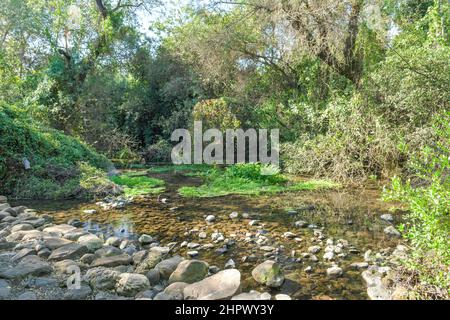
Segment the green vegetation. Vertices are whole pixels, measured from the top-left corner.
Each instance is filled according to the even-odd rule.
[[[244,195],[257,195],[265,193],[273,193],[293,191],[313,190],[333,188],[337,188],[338,185],[329,181],[321,180],[314,180],[303,182],[291,182],[279,173],[275,173],[271,175],[264,175],[260,173],[266,168],[258,164],[237,164],[226,168],[225,170],[213,169],[203,174],[207,182],[199,187],[183,187],[179,189],[179,193],[186,197],[213,197],[233,194]]]
[[[61,132],[44,126],[31,118],[24,112],[17,108],[9,107],[2,105],[0,109],[0,172],[1,178],[0,193],[9,195],[16,198],[30,199],[35,198],[49,199],[82,198],[97,196],[118,192],[115,187],[106,177],[104,171],[110,166],[110,162],[78,139],[65,135]],[[30,162],[30,169],[26,169],[23,162],[24,158]]]
[[[190,1],[186,7],[163,6],[164,2],[153,0],[1,0],[0,8],[0,193],[21,198],[67,198],[114,194],[121,191],[105,174],[112,158],[125,168],[168,162],[173,144],[171,133],[178,128],[192,128],[193,120],[203,120],[204,128],[280,129],[282,169],[284,174],[313,176],[323,180],[307,183],[290,182],[279,173],[271,176],[260,175],[254,167],[236,166],[208,172],[206,167],[150,168],[151,173],[174,172],[205,176],[205,186],[180,189],[185,196],[206,196],[304,190],[333,186],[326,179],[343,183],[364,183],[368,181],[385,181],[395,176],[391,197],[409,204],[411,212],[407,217],[405,229],[417,257],[431,256],[437,267],[417,259],[410,271],[431,285],[443,288],[445,275],[438,270],[446,262],[444,234],[449,232],[447,204],[443,199],[448,196],[448,171],[440,171],[446,164],[435,148],[448,136],[437,134],[433,127],[437,119],[448,119],[450,95],[450,7],[445,0],[304,0]],[[159,192],[163,186],[157,181],[129,176],[116,179],[125,186],[127,194]],[[411,163],[429,164],[427,176],[417,182],[418,171]],[[153,21],[149,28],[154,40],[142,31],[142,21]],[[29,159],[32,168],[24,169],[23,158]]]
[[[112,181],[116,184],[124,187],[124,191],[126,196],[137,196],[149,194],[155,194],[163,192],[165,190],[164,185],[165,184],[163,180],[148,177],[142,175],[142,173],[137,172],[135,173],[127,173],[115,176],[110,177],[111,181]]]
[[[437,144],[432,147],[424,148],[410,164],[411,169],[415,172],[413,181],[409,180],[403,183],[399,177],[393,178],[391,190],[385,190],[385,199],[399,201],[406,204],[409,208],[406,222],[401,229],[414,247],[412,254],[405,262],[405,266],[415,274],[408,284],[423,298],[448,298],[450,294],[450,273],[448,267],[450,263],[450,241],[449,237],[450,221],[450,112],[445,117],[439,120],[435,127],[436,133],[440,138]]]

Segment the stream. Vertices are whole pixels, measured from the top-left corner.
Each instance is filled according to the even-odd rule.
[[[272,293],[285,293],[296,299],[367,299],[366,287],[361,276],[361,271],[349,267],[353,262],[364,262],[364,253],[368,250],[378,251],[396,246],[399,240],[388,238],[382,230],[390,224],[380,219],[381,215],[389,212],[389,205],[380,200],[380,191],[373,187],[315,191],[288,192],[275,195],[247,196],[228,196],[209,198],[184,198],[177,194],[178,187],[201,185],[201,179],[177,173],[149,174],[166,182],[166,190],[162,194],[137,198],[122,209],[103,210],[95,203],[76,201],[56,201],[20,202],[20,204],[36,209],[39,213],[53,216],[55,223],[66,223],[71,219],[78,219],[84,222],[84,228],[94,233],[101,234],[106,238],[113,235],[128,239],[136,239],[139,234],[149,234],[164,245],[176,242],[173,252],[187,258],[187,252],[193,250],[179,245],[185,241],[207,246],[199,250],[197,258],[222,269],[231,258],[242,275],[243,291],[255,290],[268,291],[252,280],[251,271],[256,265],[271,257],[277,259],[283,267],[286,280],[280,288],[272,289]],[[344,271],[343,276],[336,278],[327,277],[326,270],[333,264],[323,259],[325,243],[329,238],[336,242],[341,239],[348,243],[345,251],[336,262]],[[218,252],[225,243],[212,241],[211,236],[214,232],[222,233],[228,244],[226,252]],[[321,244],[321,250],[316,254],[318,262],[306,254],[309,247]],[[275,256],[263,250],[264,245],[276,248]],[[207,215],[214,215],[217,219],[212,223],[204,222]],[[401,216],[393,214],[395,226],[400,222]],[[307,224],[301,228],[294,225],[296,221],[303,221]],[[238,212],[238,218],[229,218],[231,212]],[[258,235],[263,235],[264,243],[256,241]],[[89,209],[94,209],[96,213],[84,213]],[[199,233],[206,233],[206,238],[200,238]],[[251,220],[258,220],[251,225]]]

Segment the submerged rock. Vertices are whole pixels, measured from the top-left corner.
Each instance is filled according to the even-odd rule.
[[[239,294],[231,298],[231,300],[270,300],[271,298],[270,294],[266,293],[261,293],[257,291],[253,290],[249,291],[251,292],[243,293]]]
[[[343,272],[342,268],[341,268],[337,266],[332,266],[326,270],[327,276],[331,278],[336,278],[342,276]]]
[[[267,260],[259,265],[252,271],[252,275],[255,280],[259,283],[263,284],[269,287],[275,287],[273,288],[279,287],[283,284],[284,280],[284,274],[280,266],[277,262],[271,260]]]

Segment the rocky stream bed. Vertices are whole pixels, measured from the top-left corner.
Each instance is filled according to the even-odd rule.
[[[400,233],[393,227],[400,218],[387,212],[386,208],[376,200],[371,191],[354,193],[338,191],[289,193],[274,196],[246,197],[231,196],[209,199],[183,199],[173,191],[180,183],[179,178],[168,177],[168,188],[164,194],[132,200],[111,199],[96,203],[69,202],[36,202],[10,205],[6,197],[0,196],[0,299],[98,299],[149,299],[153,300],[210,299],[262,300],[268,299],[402,299],[406,294],[402,288],[396,285],[394,268],[407,253],[407,248],[400,243]],[[195,183],[187,178],[182,178],[184,184]]]

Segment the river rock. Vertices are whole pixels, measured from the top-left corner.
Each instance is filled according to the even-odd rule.
[[[152,237],[150,235],[144,234],[140,236],[138,240],[142,245],[146,245],[152,243],[154,241]]]
[[[142,250],[133,254],[132,259],[134,265],[138,265],[139,264],[143,261],[144,261],[147,256],[148,252],[146,250]]]
[[[51,254],[51,250],[47,248],[44,248],[42,249],[37,252],[37,256],[43,259],[48,259]]]
[[[37,297],[35,293],[31,291],[28,291],[21,294],[17,297],[17,300],[37,300]]]
[[[88,235],[89,233],[82,229],[75,229],[66,233],[65,233],[63,237],[68,240],[72,241],[76,241],[81,237],[85,235]]]
[[[79,244],[75,243],[72,243],[65,245],[53,251],[49,257],[48,260],[58,261],[68,259],[78,259],[85,254],[88,253],[88,248],[84,245]]]
[[[216,274],[190,285],[186,286],[183,292],[184,294],[184,299],[211,300],[219,300],[228,299],[239,293],[240,289],[241,273],[236,269],[230,269],[221,271]]]
[[[323,259],[325,260],[329,260],[329,261],[334,259],[334,253],[333,251],[329,251],[327,252],[323,255]]]
[[[199,281],[203,279],[207,276],[209,267],[207,263],[197,260],[186,260],[180,262],[175,270],[171,275],[169,279],[169,283],[181,282],[191,284]]]
[[[3,204],[8,202],[8,200],[6,196],[0,195],[0,204]]]
[[[94,252],[98,249],[102,248],[103,244],[103,240],[100,239],[100,238],[93,234],[86,234],[88,235],[81,236],[77,241],[78,243],[87,247],[90,252]]]
[[[141,291],[147,290],[150,286],[149,279],[148,281],[147,277],[141,274],[131,273],[124,273],[119,276],[119,280],[116,285],[116,290],[118,294],[130,297],[134,296]]]
[[[261,293],[257,291],[253,290],[250,290],[252,291],[246,293],[242,293],[232,297],[231,300],[270,300],[271,298],[270,293],[267,298],[267,293]]]
[[[0,211],[1,211],[11,208],[11,206],[7,203],[2,203],[4,204],[0,204]]]
[[[199,254],[199,252],[195,250],[190,250],[192,251],[188,251],[186,254],[190,257],[192,258],[198,256]]]
[[[236,264],[233,259],[230,259],[225,263],[224,268],[225,269],[234,269],[236,266]]]
[[[129,255],[125,254],[121,254],[121,255],[108,256],[97,259],[92,262],[91,267],[115,267],[123,265],[127,265],[131,264],[132,259]]]
[[[388,235],[390,237],[401,237],[401,233],[396,229],[392,226],[389,226],[384,229],[384,233]]]
[[[321,247],[316,245],[317,246],[312,246],[308,248],[308,251],[313,254],[317,254],[319,251],[320,253]]]
[[[341,268],[337,266],[332,266],[326,270],[327,276],[331,278],[336,278],[342,276],[343,272],[342,268]]]
[[[68,259],[66,260],[59,261],[54,264],[54,268],[56,272],[63,274],[72,274],[73,272],[73,270],[75,270],[80,267],[78,265],[75,261]]]
[[[80,258],[80,262],[85,263],[83,264],[90,265],[96,258],[97,260],[97,256],[95,254],[87,253],[89,254],[85,254]]]
[[[214,222],[216,218],[215,217],[214,215],[208,215],[205,219],[206,222],[210,223]]]
[[[391,292],[387,289],[382,280],[382,277],[387,269],[375,266],[371,266],[370,268],[362,273],[362,279],[366,282],[367,288],[367,294],[371,300],[391,300]]]
[[[105,241],[105,245],[117,247],[119,247],[122,241],[120,238],[113,236],[114,237],[110,237]]]
[[[300,221],[296,221],[294,224],[295,227],[300,228],[305,228],[309,225],[308,224],[306,221],[298,220]]]
[[[32,255],[36,255],[36,251],[33,249],[28,248],[24,248],[15,254],[11,259],[12,262],[16,262],[27,256]]]
[[[23,231],[32,230],[35,228],[31,225],[26,223],[22,223],[20,224],[15,225],[11,228],[11,232]]]
[[[79,228],[83,227],[84,225],[84,223],[78,219],[70,219],[68,222],[68,224],[74,227]]]
[[[392,215],[390,214],[384,214],[380,216],[380,219],[385,221],[388,222],[393,222],[394,220]]]
[[[2,279],[0,279],[0,300],[6,300],[10,298],[11,292],[11,287],[7,281]]]
[[[151,286],[155,286],[156,285],[160,282],[161,278],[159,270],[153,269],[149,271],[148,271],[146,275],[149,280]]]
[[[284,280],[284,275],[279,264],[276,262],[271,260],[267,260],[259,265],[252,271],[252,275],[255,280],[259,283],[266,285],[266,286],[275,288],[279,287],[283,284]]]
[[[138,293],[135,297],[136,300],[153,300],[154,298],[158,293],[156,290],[150,289]]]
[[[88,270],[84,276],[84,280],[90,284],[94,289],[101,290],[111,290],[115,287],[120,275],[120,272],[102,267],[93,268]]]
[[[157,250],[150,250],[147,257],[137,266],[135,271],[136,273],[145,274],[149,271],[153,269],[163,258],[165,254],[164,255],[163,251]]]
[[[351,268],[359,270],[362,269],[367,269],[369,265],[367,262],[355,262],[350,265]]]
[[[63,299],[66,300],[85,300],[92,294],[92,290],[90,286],[85,284],[81,284],[79,289],[70,289],[66,292],[64,294]]]
[[[183,300],[184,296],[184,290],[188,284],[188,283],[179,282],[175,282],[167,286],[163,292],[157,294],[154,298],[154,300]]]
[[[6,211],[1,211],[0,214],[0,220],[1,222],[4,218],[12,216],[9,214],[11,213],[9,213]]]
[[[57,225],[45,228],[44,230],[43,228],[43,232],[47,233],[51,233],[63,236],[64,235],[69,232],[75,230],[76,228],[67,224],[60,224],[62,225]]]
[[[0,278],[12,279],[25,277],[29,275],[36,276],[46,275],[52,272],[52,268],[50,264],[35,255],[31,255],[23,258],[15,267],[11,268],[0,269]]]
[[[230,219],[237,219],[239,217],[239,213],[237,212],[233,212],[229,215]]]
[[[67,239],[56,237],[48,237],[50,238],[46,238],[40,243],[45,247],[51,249],[49,250],[54,250],[59,248],[65,245],[72,243],[73,242]]]
[[[292,300],[292,299],[289,295],[285,294],[278,294],[276,295],[275,296],[275,300]]]
[[[180,256],[177,256],[177,255],[170,258],[164,260],[158,263],[155,267],[155,269],[159,270],[162,279],[169,279],[169,278],[173,272],[177,269],[178,265],[185,259]]]
[[[119,255],[121,255],[123,251],[113,246],[106,246],[106,245],[101,248],[95,251],[95,254],[100,257],[109,257]]]
[[[260,250],[267,252],[271,252],[275,250],[275,248],[271,246],[262,246],[261,245]]]

